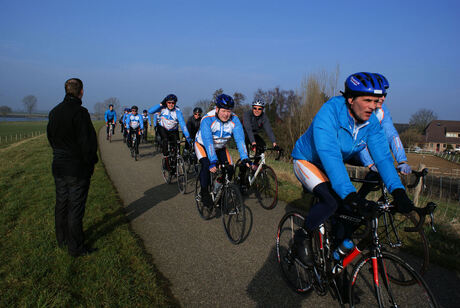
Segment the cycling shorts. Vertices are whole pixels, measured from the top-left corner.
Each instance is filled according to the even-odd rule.
[[[293,163],[294,172],[297,178],[302,184],[306,188],[311,192],[313,192],[313,189],[319,184],[330,181],[324,172],[320,170],[317,166],[305,160],[294,160]]]
[[[202,158],[207,157],[207,154],[205,149],[204,146],[197,142],[195,142],[195,151],[198,161]],[[228,163],[233,166],[233,162],[231,157],[227,148],[225,148]]]

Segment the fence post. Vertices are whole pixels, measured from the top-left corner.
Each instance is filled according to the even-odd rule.
[[[423,178],[421,178],[419,182],[415,188],[414,189],[414,199],[413,201],[416,206],[418,206],[418,203],[420,195],[422,188],[425,183]],[[425,167],[425,165],[423,164],[419,164],[418,172],[424,169]]]

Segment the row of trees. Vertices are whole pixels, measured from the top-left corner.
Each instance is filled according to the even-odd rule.
[[[38,101],[36,97],[33,95],[26,95],[22,100],[25,110],[28,114],[32,114],[32,112],[36,109],[37,101]],[[12,109],[8,106],[3,105],[5,106],[0,106],[0,115],[5,116],[10,113],[12,113]]]
[[[254,100],[259,98],[264,100],[266,104],[265,111],[272,124],[273,129],[279,144],[289,153],[297,140],[308,128],[316,114],[323,104],[332,97],[338,94],[338,86],[339,66],[333,73],[322,71],[318,73],[308,75],[302,82],[299,91],[288,90],[284,90],[278,87],[268,90],[258,89],[254,95]],[[437,115],[433,111],[426,109],[421,109],[411,116],[409,123],[411,127],[400,134],[403,144],[407,147],[412,146],[423,140],[423,132],[427,125],[433,120],[437,119]],[[242,94],[236,91],[233,95],[236,106],[234,111],[241,119],[243,112],[251,108],[250,104],[244,104],[246,97]],[[195,105],[201,107],[205,112],[213,108],[216,97],[224,92],[222,88],[213,92],[212,99],[204,99],[197,101]]]

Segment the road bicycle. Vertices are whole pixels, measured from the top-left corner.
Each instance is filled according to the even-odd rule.
[[[206,220],[216,217],[221,214],[224,228],[227,236],[231,243],[236,244],[241,243],[244,238],[244,234],[246,223],[246,212],[242,197],[238,186],[234,184],[229,176],[229,168],[234,168],[228,164],[221,164],[216,173],[211,173],[211,183],[208,189],[212,197],[213,203],[211,208],[206,207],[201,200],[201,188],[200,179],[197,178],[195,186],[195,201],[200,217]]]
[[[383,239],[382,244],[384,249],[407,259],[411,266],[415,268],[419,274],[423,276],[428,269],[429,261],[429,243],[423,228],[414,231],[414,226],[418,223],[413,214],[403,214],[387,211],[382,214],[383,223],[379,228],[379,236]],[[375,186],[372,190],[376,191],[380,191],[380,196],[377,202],[379,204],[388,206],[391,204],[390,195],[386,187],[381,179],[371,180],[350,177],[351,181]],[[428,171],[426,168],[420,171],[412,171],[412,174],[416,177],[412,184],[407,185],[408,188],[414,188],[427,175]],[[431,218],[431,229],[436,232],[433,223],[434,219],[433,214],[436,206],[435,204],[433,210],[430,214]],[[400,281],[401,284],[412,284],[416,281]],[[417,257],[407,257],[409,254]]]
[[[189,149],[184,148],[182,156],[183,156],[186,165],[186,169],[189,174],[192,173],[190,174],[198,175],[200,169],[200,165],[198,161],[193,143],[192,144],[189,148]]]
[[[110,122],[109,125],[108,138],[109,142],[112,142],[112,137],[114,133],[114,123]]]
[[[337,212],[316,230],[312,233],[312,248],[313,266],[307,266],[298,259],[293,248],[294,233],[304,226],[305,217],[298,212],[290,212],[284,215],[279,224],[276,239],[277,260],[280,266],[283,277],[289,286],[298,293],[305,293],[315,290],[318,295],[323,296],[329,293],[343,306],[348,302],[353,307],[438,307],[436,300],[422,277],[406,262],[398,256],[382,248],[378,231],[379,217],[392,210],[392,206],[371,202],[366,210],[359,213]],[[338,261],[333,257],[333,253],[336,248],[332,222],[333,221],[355,226],[366,226],[360,235],[355,234],[356,238],[360,239],[358,243],[350,253]],[[423,226],[426,215],[430,215],[434,209],[430,202],[425,208],[415,208],[419,218],[415,229],[419,229]],[[365,250],[369,250],[355,264],[348,279],[347,267]],[[417,282],[409,285],[401,285],[399,281],[413,281]]]
[[[176,142],[168,142],[168,149],[169,155],[162,158],[162,171],[163,177],[166,183],[170,184],[173,177],[176,177],[179,190],[182,194],[185,194],[187,189],[187,175],[186,166],[183,158],[180,154],[180,147],[181,141],[177,140]]]
[[[139,153],[138,152],[138,138],[141,138],[140,135],[140,131],[138,130],[132,130],[134,131],[129,131],[128,134],[131,134],[131,145],[130,147],[131,157],[135,157],[134,158],[137,162]],[[139,137],[138,136],[139,134]]]
[[[246,166],[241,166],[241,160],[238,160],[236,164],[235,181],[242,189],[242,191],[248,193],[249,195],[254,194],[258,204],[266,209],[272,209],[276,206],[278,199],[278,182],[276,174],[272,168],[266,164],[265,155],[265,151],[275,151],[279,153],[275,160],[279,160],[283,153],[282,149],[278,147],[274,148],[268,148],[264,147],[259,149],[255,152],[261,154],[255,155],[249,158],[257,168],[248,170]],[[244,180],[243,177],[247,177]]]

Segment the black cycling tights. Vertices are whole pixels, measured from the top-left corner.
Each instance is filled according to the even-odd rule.
[[[199,173],[201,188],[203,191],[207,191],[208,187],[210,183],[210,170],[209,172],[210,163],[209,159],[206,157],[204,157],[200,159],[201,166],[200,175]],[[224,149],[220,149],[216,150],[216,154],[220,163],[228,163],[226,148],[222,148]],[[233,168],[229,168],[228,171],[228,175],[230,179],[233,175]]]
[[[313,231],[326,221],[330,216],[334,214],[338,207],[341,202],[340,198],[337,195],[333,190],[331,186],[330,182],[325,182],[316,186],[313,190],[314,195],[319,198],[319,203],[313,204],[305,221],[305,227],[307,231]]]
[[[162,142],[162,151],[164,156],[168,156],[169,155],[168,148],[168,141],[174,143],[176,143],[179,138],[179,132],[177,131],[169,131],[165,129],[165,128],[161,126],[157,126],[157,132],[160,134]]]

